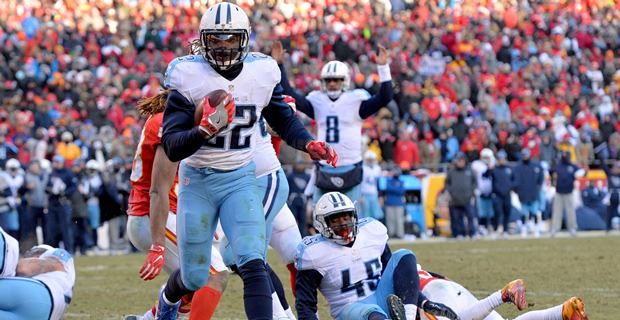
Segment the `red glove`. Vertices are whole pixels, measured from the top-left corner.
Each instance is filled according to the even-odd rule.
[[[306,149],[312,160],[326,160],[326,162],[336,168],[337,159],[338,161],[338,156],[334,149],[330,145],[323,141],[312,140],[306,145]]]
[[[223,128],[233,121],[235,110],[235,105],[234,100],[231,94],[227,94],[229,95],[218,105],[214,107],[209,104],[209,96],[205,96],[202,103],[203,105],[203,113],[199,127],[202,131],[206,132],[210,138],[219,132]]]
[[[165,248],[163,245],[159,245],[153,244],[148,251],[148,255],[144,264],[141,268],[139,272],[141,278],[146,281],[153,279],[159,275],[164,265],[164,256]]]

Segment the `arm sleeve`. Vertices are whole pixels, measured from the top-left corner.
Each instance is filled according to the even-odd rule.
[[[293,110],[288,104],[284,102],[283,91],[282,87],[279,83],[274,89],[269,105],[263,109],[262,115],[269,124],[276,132],[281,137],[292,147],[299,150],[305,151],[305,145],[313,138],[296,116]]]
[[[163,123],[163,134],[161,140],[162,145],[167,156],[174,163],[190,156],[198,150],[205,141],[197,126],[195,126],[194,119],[195,106],[180,93],[175,90],[171,90],[169,94],[164,112]]]
[[[316,320],[317,306],[318,302],[317,297],[317,290],[323,277],[317,270],[301,270],[297,272],[295,287],[295,295],[296,301],[295,305],[298,315],[298,320]]]
[[[385,248],[381,256],[382,270],[382,275],[392,255],[389,247],[387,243],[385,246]]]
[[[288,79],[283,65],[279,64],[278,66],[280,70],[281,76],[281,81],[280,83],[282,87],[284,94],[291,96],[295,99],[296,107],[297,109],[305,114],[310,118],[314,119],[314,109],[311,103],[305,96],[298,93],[295,89],[291,87]]]
[[[393,86],[391,81],[382,82],[378,93],[377,94],[362,102],[359,111],[359,115],[363,120],[374,114],[381,108],[387,105],[392,99],[394,94],[393,91]]]

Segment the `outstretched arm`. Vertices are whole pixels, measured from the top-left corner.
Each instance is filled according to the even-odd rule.
[[[279,83],[274,89],[269,105],[263,109],[263,116],[273,130],[291,146],[296,149],[304,151],[306,146],[313,138],[296,116],[293,110],[284,100],[282,87]],[[296,101],[297,108],[299,106],[298,100]]]
[[[37,258],[24,258],[19,260],[16,269],[16,276],[27,277],[32,277],[44,273],[56,271],[65,271],[64,267],[62,263],[56,259],[47,257],[43,258],[35,257]]]
[[[153,170],[151,179],[150,196],[150,220],[152,244],[157,245],[165,245],[165,226],[170,208],[169,197],[169,193],[173,185],[178,166],[178,162],[171,162],[166,156],[162,146],[158,146],[155,153],[153,165]]]
[[[390,70],[388,62],[389,58],[388,52],[384,47],[379,45],[379,54],[377,57],[377,69],[381,85],[378,93],[377,94],[362,102],[359,111],[359,115],[363,120],[374,114],[381,108],[387,105],[393,98],[393,88]]]

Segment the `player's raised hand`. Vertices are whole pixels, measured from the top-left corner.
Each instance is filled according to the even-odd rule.
[[[284,50],[281,42],[279,41],[275,41],[272,46],[271,55],[274,60],[279,64],[283,63],[284,57]]]
[[[139,271],[140,278],[146,281],[153,279],[159,275],[164,265],[164,257],[165,247],[162,245],[153,244],[148,251],[147,257],[145,262]]]
[[[338,156],[336,152],[330,145],[323,141],[312,140],[306,145],[306,149],[312,160],[326,160],[326,162],[336,168],[337,159],[338,161]]]
[[[201,103],[203,112],[199,127],[207,136],[209,138],[216,134],[230,123],[232,122],[235,111],[235,103],[232,94],[228,93],[216,106],[212,106],[208,94]]]
[[[376,56],[375,60],[377,65],[385,65],[389,63],[389,53],[387,49],[383,46],[382,45],[378,45],[379,50],[379,54]]]

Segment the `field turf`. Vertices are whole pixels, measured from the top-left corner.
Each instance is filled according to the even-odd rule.
[[[427,269],[447,276],[463,285],[480,298],[500,288],[506,283],[516,278],[523,278],[527,282],[528,303],[534,304],[533,309],[547,308],[561,303],[575,294],[584,298],[590,319],[597,320],[618,320],[618,302],[620,298],[620,236],[604,236],[600,234],[590,234],[576,238],[565,238],[526,240],[468,241],[427,241],[411,243],[397,242],[391,244],[392,249],[409,248],[415,252],[419,262]],[[65,319],[122,319],[125,314],[143,314],[155,301],[159,287],[167,277],[162,274],[156,280],[146,283],[138,278],[137,271],[144,260],[144,255],[76,257],[77,278],[73,300]],[[221,300],[215,319],[244,319],[242,296],[242,284],[238,276],[231,276],[227,290]],[[286,288],[290,303],[294,304],[288,284],[288,272],[271,249],[269,255],[272,266],[280,276]],[[497,310],[506,318],[514,318],[518,313],[513,305],[505,305]],[[320,319],[329,319],[325,302],[320,299]]]

